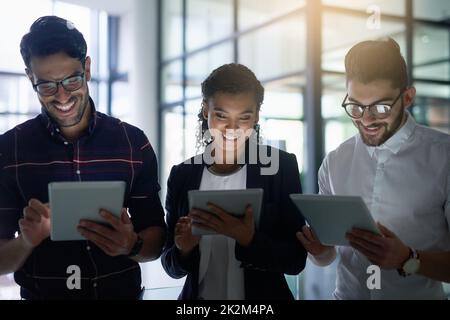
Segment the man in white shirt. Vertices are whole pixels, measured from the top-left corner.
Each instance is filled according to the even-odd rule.
[[[383,237],[378,236],[366,231],[354,229],[346,236],[352,246],[336,247],[340,258],[337,268],[336,289],[333,295],[337,299],[446,299],[441,281],[450,282],[450,136],[416,124],[406,109],[412,105],[416,91],[407,85],[407,68],[397,43],[391,39],[384,41],[365,41],[354,46],[346,56],[345,61],[348,92],[342,105],[360,132],[343,143],[325,158],[319,171],[319,193],[329,195],[356,195],[362,197],[378,225]],[[323,246],[315,237],[311,230],[306,226],[297,235],[314,263],[322,266],[329,265],[336,257],[335,247]],[[371,265],[378,265],[381,269],[380,289],[368,289],[367,280],[371,275],[367,269]]]

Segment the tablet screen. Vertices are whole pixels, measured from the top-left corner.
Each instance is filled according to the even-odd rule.
[[[103,181],[99,182],[56,182],[48,184],[49,194],[49,201],[51,212],[51,241],[86,240],[78,233],[77,228],[80,220],[83,219],[94,221],[101,223],[108,223],[99,214],[100,209],[104,209],[119,217],[124,201],[124,196],[126,185],[125,181]]]
[[[322,244],[327,245],[349,245],[344,235],[354,227],[370,231],[381,235],[369,211],[362,198],[357,196],[339,196],[291,194],[291,198]]]

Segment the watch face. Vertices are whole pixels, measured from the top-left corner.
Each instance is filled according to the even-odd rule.
[[[403,269],[405,273],[409,274],[413,274],[417,272],[420,266],[420,260],[412,258],[411,258],[404,264]]]

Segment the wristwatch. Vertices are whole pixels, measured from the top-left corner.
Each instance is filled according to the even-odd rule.
[[[418,252],[415,249],[409,248],[410,253],[408,258],[403,264],[401,268],[397,269],[398,273],[402,276],[404,277],[417,273],[420,267],[420,261]]]
[[[138,255],[142,248],[144,243],[143,239],[141,238],[139,234],[137,234],[137,239],[129,254],[128,253],[127,257],[134,257]]]

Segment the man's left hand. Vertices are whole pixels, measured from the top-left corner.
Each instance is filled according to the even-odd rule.
[[[120,219],[115,216],[111,213],[105,210],[101,210],[100,214],[104,219],[110,223],[110,226],[106,226],[89,220],[80,220],[78,230],[82,236],[91,241],[95,244],[108,255],[111,256],[128,255],[132,249],[137,240],[137,235],[134,231],[132,223],[125,208],[122,209],[122,210]]]
[[[403,263],[408,259],[409,253],[409,247],[404,244],[394,233],[384,226],[378,223],[378,227],[383,236],[380,236],[371,232],[355,228],[350,232],[345,235],[351,246],[367,257],[369,261],[376,265],[377,265],[384,269],[396,269],[401,268]]]

